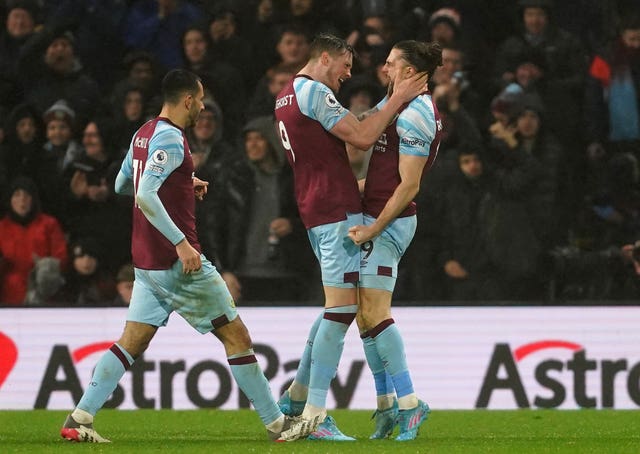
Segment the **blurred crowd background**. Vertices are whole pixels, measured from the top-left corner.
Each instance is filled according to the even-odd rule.
[[[1,2],[0,71],[0,192],[3,201],[0,225],[0,304],[11,306],[125,306],[129,302],[133,278],[130,254],[131,198],[114,194],[113,183],[134,131],[145,121],[156,116],[161,105],[159,83],[167,70],[182,67],[198,73],[206,88],[206,108],[195,127],[187,131],[198,178],[209,181],[209,193],[197,210],[197,227],[205,255],[218,267],[236,299],[243,304],[316,304],[322,300],[319,272],[293,199],[292,176],[274,126],[274,97],[307,61],[310,40],[319,32],[330,32],[348,40],[357,51],[351,76],[337,96],[354,114],[368,110],[386,94],[386,80],[381,70],[391,46],[400,39],[436,40],[443,45],[443,64],[431,77],[430,90],[443,120],[444,134],[435,166],[425,178],[418,199],[418,231],[400,267],[395,300],[406,305],[485,305],[634,304],[640,294],[640,206],[638,159],[640,155],[640,4],[638,0],[340,0],[6,0]],[[357,176],[366,174],[366,156],[352,165]]]

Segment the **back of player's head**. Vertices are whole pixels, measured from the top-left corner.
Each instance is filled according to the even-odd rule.
[[[427,72],[431,78],[437,66],[442,66],[442,48],[440,44],[436,42],[424,42],[413,40],[404,40],[395,44],[393,48],[401,51],[405,60],[419,72]]]
[[[343,39],[342,39],[330,34],[323,33],[316,36],[312,42],[310,48],[310,59],[318,58],[323,52],[326,52],[333,56],[341,55],[347,52],[351,53],[355,57],[355,49]]]
[[[199,90],[199,86],[198,83],[201,82],[200,78],[192,72],[182,69],[175,69],[168,72],[164,77],[162,81],[162,93],[164,102],[172,104],[178,103],[185,94],[197,94]]]

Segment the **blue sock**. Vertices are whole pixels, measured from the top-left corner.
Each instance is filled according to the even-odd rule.
[[[313,324],[310,330],[308,339],[305,346],[296,374],[295,381],[300,384],[308,387],[310,379],[311,356],[314,340],[321,322],[324,317],[324,311],[322,311]]]
[[[96,365],[91,381],[77,405],[78,408],[87,412],[94,416],[103,405],[116,388],[117,384],[124,374],[134,362],[133,357],[118,344],[114,343],[109,350],[104,353]]]
[[[401,335],[393,320],[394,319],[387,319],[369,331],[375,341],[376,347],[378,352],[387,372],[391,375],[398,399],[415,392],[413,386],[410,376],[406,360],[405,349]]]
[[[369,367],[373,375],[377,396],[382,396],[392,394],[396,391],[391,377],[385,369],[384,364],[378,353],[375,340],[366,333],[361,336],[363,343],[365,356]]]
[[[326,399],[331,381],[335,376],[344,345],[344,337],[355,316],[357,309],[357,305],[350,305],[325,309],[323,318],[320,322],[311,353],[311,366],[309,387],[308,404],[321,408],[326,408]]]
[[[253,405],[256,411],[265,425],[269,424],[276,420],[282,414],[278,406],[273,398],[269,384],[255,357],[253,349],[250,349],[244,352],[229,356],[227,359],[231,369],[232,374],[239,387],[244,393]]]

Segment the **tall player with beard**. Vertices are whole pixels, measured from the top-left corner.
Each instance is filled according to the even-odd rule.
[[[371,439],[388,438],[398,423],[400,428],[396,441],[414,440],[420,426],[426,419],[430,411],[428,405],[416,396],[408,369],[402,337],[391,315],[391,301],[397,275],[398,263],[413,238],[417,226],[415,197],[420,189],[421,180],[436,159],[442,128],[437,109],[429,93],[425,91],[403,106],[374,146],[364,185],[363,203],[364,223],[350,228],[349,235],[355,244],[361,245],[363,254],[359,286],[359,308],[357,320],[367,360],[374,377],[377,397],[376,429]],[[392,98],[399,78],[409,78],[418,73],[426,72],[430,77],[442,62],[442,50],[439,44],[414,41],[401,41],[392,48],[383,69],[389,80],[388,95],[375,108],[382,108]]]
[[[131,301],[123,334],[99,360],[89,386],[61,430],[61,436],[70,441],[87,442],[109,442],[93,429],[93,417],[103,405],[125,372],[146,349],[160,326],[165,326],[171,313],[176,310],[200,334],[211,332],[223,343],[232,374],[240,388],[254,405],[272,440],[290,441],[307,436],[314,428],[306,421],[284,416],[273,398],[268,383],[254,355],[248,330],[238,315],[232,298],[223,280],[212,264],[201,253],[195,227],[195,199],[203,199],[209,185],[193,176],[194,168],[184,129],[193,126],[203,108],[204,89],[198,76],[184,70],[174,70],[167,73],[162,84],[164,103],[159,116],[143,125],[135,134],[116,180],[117,193],[134,195],[132,245],[132,256],[135,269],[135,278]]]
[[[351,170],[345,147],[345,141],[363,150],[372,146],[401,106],[424,90],[426,81],[423,74],[397,82],[395,91],[380,110],[361,122],[335,99],[335,94],[343,81],[351,76],[353,49],[343,40],[331,35],[322,34],[316,37],[311,45],[309,61],[276,98],[275,113],[280,134],[295,176],[295,193],[301,218],[307,229],[311,244],[320,264],[325,297],[325,308],[312,326],[296,377],[279,402],[284,412],[293,415],[302,414],[303,419],[323,421],[319,428],[310,438],[330,440],[354,440],[340,433],[331,417],[326,417],[326,400],[330,383],[336,373],[343,348],[345,334],[357,312],[357,285],[360,267],[360,248],[348,239],[348,228],[363,223],[362,208],[357,182]]]

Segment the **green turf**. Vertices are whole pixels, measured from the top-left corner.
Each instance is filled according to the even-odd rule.
[[[372,430],[371,413],[364,411],[336,410],[331,412],[344,432],[357,438],[356,442],[329,443],[305,440],[291,443],[274,443],[267,440],[264,430],[256,414],[250,410],[232,411],[210,410],[185,411],[123,410],[102,410],[96,421],[96,429],[104,436],[111,439],[113,443],[96,445],[68,443],[60,438],[58,431],[65,417],[65,411],[0,411],[0,453],[94,452],[117,453],[170,452],[193,453],[367,453],[510,453],[640,453],[640,411],[587,410],[579,411],[529,410],[511,411],[434,411],[423,427],[417,440],[409,442],[396,442],[392,440],[369,441],[368,436]]]

